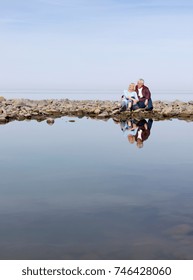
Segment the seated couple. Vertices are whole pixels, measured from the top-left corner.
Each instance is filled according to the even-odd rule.
[[[128,109],[131,111],[134,110],[141,108],[145,108],[145,110],[150,111],[153,109],[153,104],[151,98],[151,94],[149,90],[149,88],[144,85],[144,80],[140,78],[136,86],[135,85],[134,83],[131,83],[129,86],[128,90],[125,90],[121,100],[121,107],[120,111],[124,111]]]

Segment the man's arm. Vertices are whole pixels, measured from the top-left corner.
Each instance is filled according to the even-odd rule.
[[[149,90],[150,89],[146,87],[144,90],[144,97],[149,100],[151,98],[151,94]]]
[[[148,101],[151,97],[151,94],[148,87],[147,86],[144,90],[144,97],[146,98],[145,101],[145,105],[147,106],[148,105]]]

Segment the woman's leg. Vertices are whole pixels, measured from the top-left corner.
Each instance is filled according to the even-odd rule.
[[[130,100],[128,102],[128,108],[131,112],[133,106],[133,102],[134,101]]]
[[[128,100],[126,99],[122,99],[121,104],[121,110],[124,111],[127,109],[128,105]]]

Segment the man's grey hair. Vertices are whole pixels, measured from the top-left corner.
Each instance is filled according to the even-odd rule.
[[[144,79],[139,79],[138,82],[142,83],[143,85],[144,83]]]

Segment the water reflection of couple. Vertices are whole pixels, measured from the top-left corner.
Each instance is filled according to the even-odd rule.
[[[150,119],[147,121],[144,119],[138,120],[132,119],[130,119],[126,121],[121,121],[120,125],[122,130],[124,134],[128,139],[128,141],[132,144],[136,142],[136,144],[138,148],[142,148],[143,146],[143,142],[148,139],[148,138],[150,135],[150,131],[152,127],[153,121],[154,120]]]

